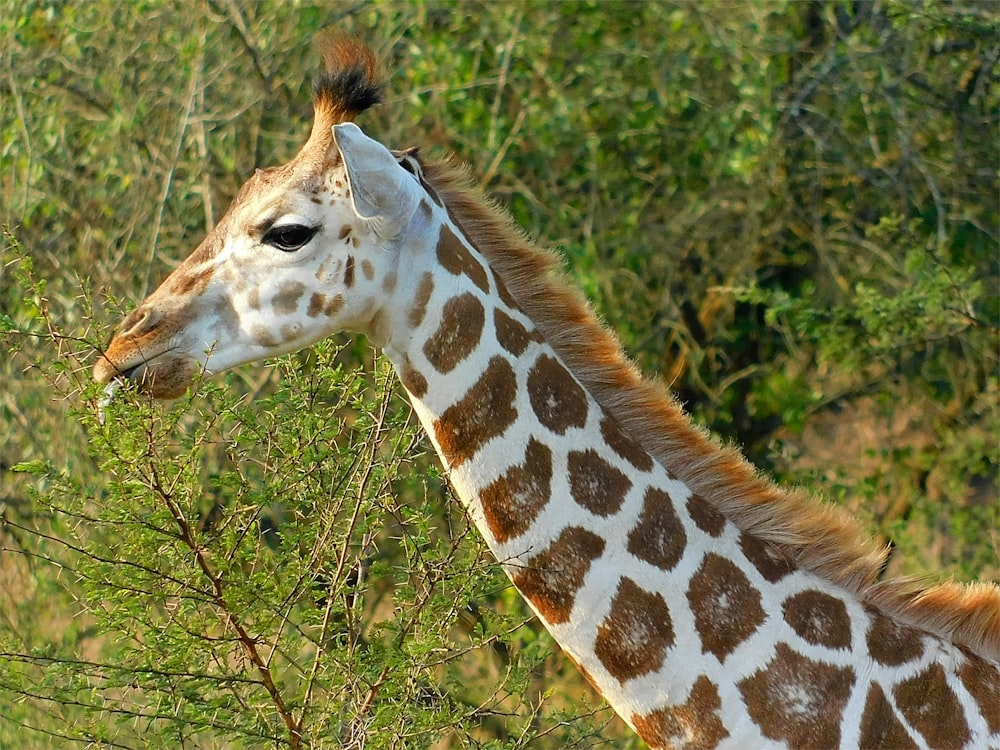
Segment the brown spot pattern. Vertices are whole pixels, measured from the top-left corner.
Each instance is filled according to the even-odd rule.
[[[407,356],[403,361],[399,369],[399,374],[400,380],[408,392],[417,398],[421,398],[426,394],[428,386],[426,378],[413,365]]]
[[[338,239],[342,240],[347,238],[351,234],[352,228],[350,225],[344,224],[341,228],[338,234]]]
[[[662,664],[667,650],[674,642],[674,634],[668,607],[661,594],[645,591],[628,577],[622,577],[607,616],[598,628],[595,644],[595,653],[607,670],[621,683],[657,670]]]
[[[541,355],[530,371],[528,378],[528,394],[533,410],[540,422],[554,433],[562,435],[571,427],[581,427],[586,423],[588,408],[586,393],[564,366],[552,356]]]
[[[343,282],[348,289],[354,286],[355,279],[355,260],[353,255],[348,255],[346,261]]]
[[[275,312],[279,314],[290,314],[296,310],[298,301],[305,291],[305,285],[300,282],[286,282],[281,284],[278,290],[271,298],[271,304]]]
[[[703,653],[713,653],[721,662],[758,629],[765,619],[759,592],[753,587],[744,573],[731,561],[715,553],[708,553],[692,579],[688,589],[687,596],[701,641]]]
[[[423,322],[428,304],[434,288],[433,275],[429,272],[424,272],[421,277],[419,282],[417,291],[408,313],[408,320],[412,328],[416,328]]]
[[[175,274],[170,287],[170,292],[175,295],[180,296],[186,295],[192,292],[201,293],[207,285],[214,272],[213,267],[207,267],[199,272],[188,272]]]
[[[482,303],[469,292],[450,299],[444,305],[440,323],[435,333],[428,338],[423,347],[423,351],[429,362],[441,373],[450,372],[474,350],[479,343],[485,322],[485,313]]]
[[[992,733],[1000,733],[1000,672],[976,654],[966,653],[967,661],[959,671],[959,676],[966,689],[971,695],[979,707],[982,715]]]
[[[686,544],[686,533],[673,507],[670,495],[664,491],[657,488],[649,488],[645,494],[642,512],[636,525],[629,534],[627,548],[630,553],[643,560],[664,570],[671,570],[680,560]]]
[[[870,656],[881,664],[888,666],[898,666],[920,657],[924,650],[922,636],[915,628],[902,624],[872,608],[865,609],[871,619],[866,638]]]
[[[440,207],[444,208],[443,202],[439,197],[436,191],[422,176],[418,176],[421,185],[434,203]],[[433,216],[433,212],[428,205],[428,207],[430,216]],[[421,206],[427,205],[422,202]]]
[[[527,348],[531,341],[541,342],[543,340],[537,330],[528,330],[520,323],[501,310],[497,308],[494,313],[494,324],[498,342],[508,351],[516,356],[520,356]]]
[[[548,548],[531,558],[527,566],[513,576],[514,583],[521,592],[534,606],[547,623],[556,624],[566,622],[569,618],[576,596],[593,561],[604,553],[605,541],[592,532],[581,527],[568,527],[561,532],[559,536]]]
[[[706,501],[703,497],[696,493],[692,493],[686,503],[686,509],[693,522],[703,531],[713,537],[718,537],[723,533],[726,522],[725,516]]]
[[[602,436],[607,444],[621,457],[637,468],[643,471],[650,471],[653,467],[653,460],[647,452],[627,434],[623,431],[617,420],[607,415],[602,419],[600,427]]]
[[[332,316],[339,312],[343,305],[345,300],[342,294],[338,294],[331,298],[324,309],[324,314],[328,317]]]
[[[865,707],[861,718],[859,746],[863,748],[890,748],[894,750],[914,750],[918,747],[896,716],[879,684],[874,683],[870,686],[866,699]]]
[[[363,259],[361,265],[362,273],[366,280],[371,281],[374,277],[375,271],[374,266],[369,259]]]
[[[523,464],[513,466],[502,476],[485,488],[480,495],[485,518],[490,531],[500,543],[524,534],[550,499],[552,471],[552,455],[549,448],[532,437],[528,443]]]
[[[784,619],[800,637],[812,644],[837,649],[846,649],[850,647],[851,641],[850,619],[843,601],[823,592],[812,590],[808,590],[797,593],[785,600],[782,607]]]
[[[494,275],[494,281],[499,296],[508,309],[518,311],[521,309],[509,291],[502,278],[495,274]]]
[[[693,750],[714,750],[729,734],[720,717],[721,702],[717,686],[703,674],[695,681],[688,698],[683,704],[662,708],[645,715],[633,714],[631,722],[642,739],[652,747],[681,747]]]
[[[388,294],[394,291],[396,287],[398,278],[396,272],[390,271],[385,276],[382,282],[382,289],[384,293]]]
[[[797,569],[796,565],[784,555],[776,545],[761,540],[757,537],[747,532],[740,535],[740,547],[747,558],[767,581],[774,583]]]
[[[931,748],[952,748],[965,745],[970,739],[969,729],[962,707],[949,685],[943,667],[938,664],[932,664],[926,670],[897,684],[893,692],[897,707],[911,726],[919,732]]]
[[[442,224],[437,247],[437,256],[440,263],[451,273],[455,275],[467,275],[477,287],[485,293],[489,293],[489,284],[486,272],[482,265],[475,259],[470,251],[466,246],[451,230],[448,225]]]
[[[277,347],[281,342],[276,338],[273,333],[262,325],[258,324],[251,325],[249,332],[254,341],[259,345],[266,348],[270,348]]]
[[[323,260],[322,260],[314,275],[317,280],[323,282],[327,279],[327,270],[329,265],[335,261],[332,257],[327,257]]]
[[[307,315],[310,317],[316,317],[322,312],[326,301],[326,296],[318,292],[312,294],[307,309]]]
[[[737,684],[751,718],[760,728],[763,735],[771,739],[787,742],[789,746],[797,748],[832,748],[840,745],[840,724],[845,706],[850,696],[855,678],[853,670],[810,659],[793,651],[788,645],[779,642],[775,649],[775,655],[769,663]]]
[[[514,404],[517,393],[516,376],[510,364],[502,357],[495,357],[490,360],[484,373],[460,401],[448,408],[434,424],[434,432],[442,454],[450,467],[457,467],[473,456],[488,440],[503,433],[518,415]]]
[[[631,481],[619,470],[612,466],[595,451],[590,448],[586,451],[570,451],[567,460],[567,469],[572,497],[578,504],[597,515],[606,517],[618,511],[632,485]]]

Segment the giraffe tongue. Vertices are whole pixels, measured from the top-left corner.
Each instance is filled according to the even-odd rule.
[[[123,386],[123,381],[119,378],[115,378],[108,383],[103,390],[103,395],[98,399],[97,406],[97,414],[99,423],[103,426],[106,420],[106,407],[110,404],[119,388]]]

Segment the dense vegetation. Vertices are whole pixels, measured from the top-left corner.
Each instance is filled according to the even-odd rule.
[[[729,3],[480,3],[88,2],[0,0],[0,379],[0,747],[559,747],[640,746],[559,655],[491,561],[446,489],[387,368],[363,342],[343,340],[205,382],[180,402],[164,406],[125,396],[100,424],[88,369],[119,318],[197,244],[253,169],[288,160],[308,133],[312,33],[330,23],[358,33],[380,53],[389,74],[387,103],[362,121],[366,130],[393,147],[420,145],[426,155],[457,154],[539,243],[562,248],[568,268],[646,371],[672,383],[696,419],[784,481],[803,483],[851,509],[896,550],[889,571],[997,580],[1000,518],[996,478],[1000,457],[998,152],[1000,35],[990,3],[805,2]]]

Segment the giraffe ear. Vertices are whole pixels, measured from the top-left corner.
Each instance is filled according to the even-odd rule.
[[[358,216],[368,221],[379,236],[386,238],[398,236],[416,211],[421,199],[420,192],[416,184],[387,149],[381,144],[365,135],[359,127],[351,122],[333,125],[333,136],[345,166],[351,190],[351,198],[354,209]]]

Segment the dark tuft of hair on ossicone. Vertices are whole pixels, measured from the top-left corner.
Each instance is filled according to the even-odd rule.
[[[376,58],[369,48],[354,37],[332,30],[324,30],[315,35],[314,44],[323,61],[323,70],[313,85],[313,104],[317,119],[323,119],[326,126],[352,120],[359,114],[382,101],[382,83]]]

